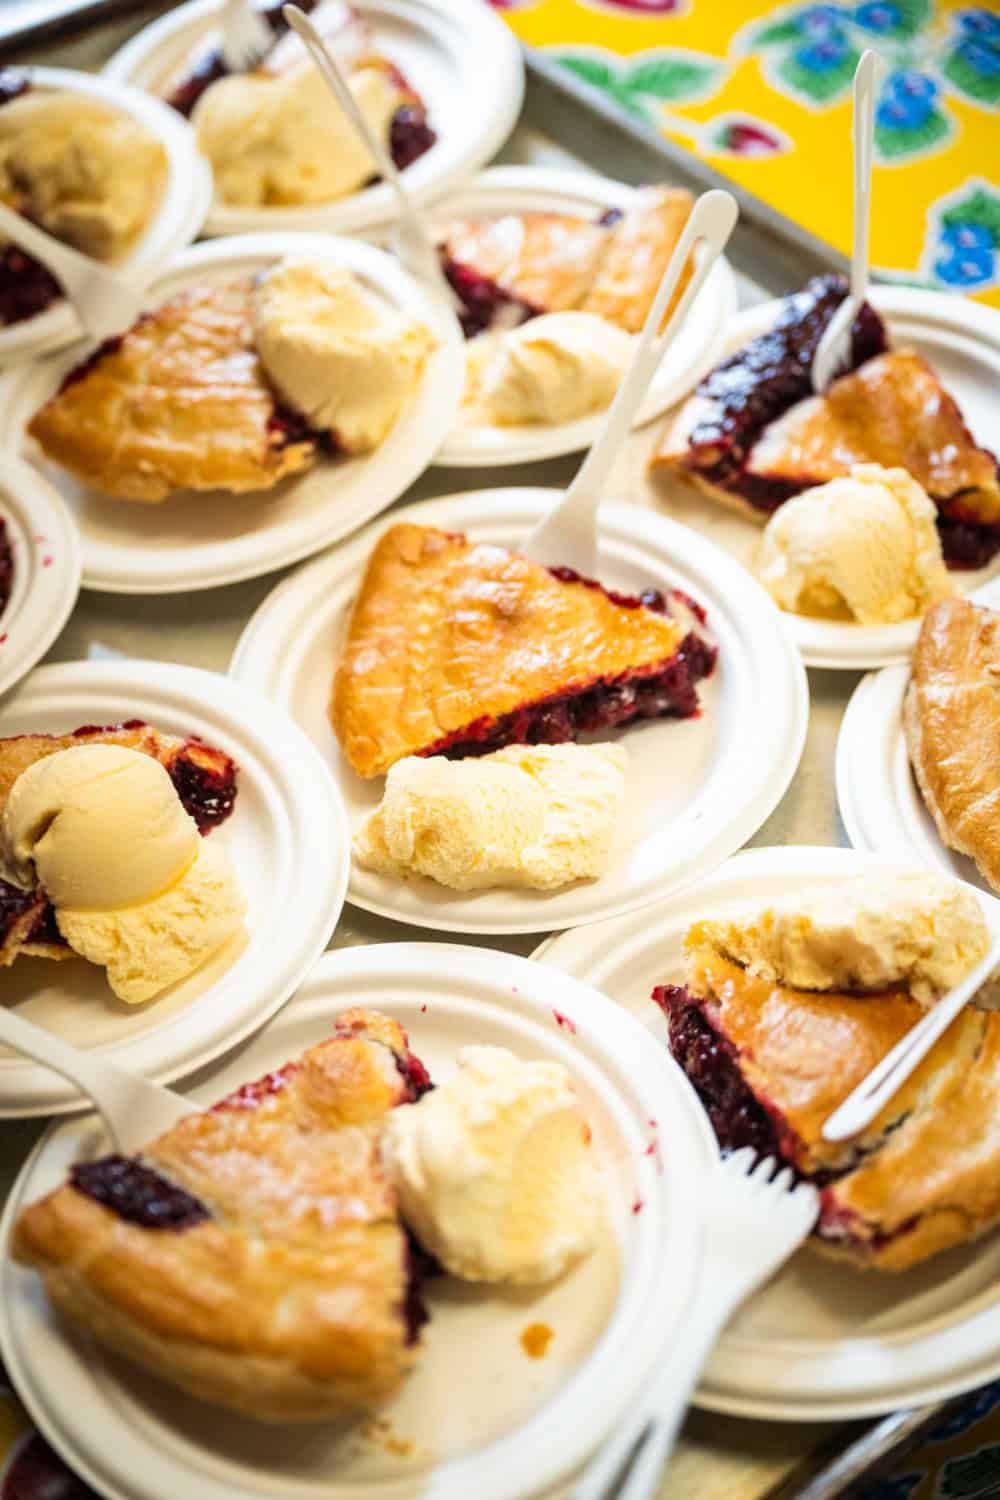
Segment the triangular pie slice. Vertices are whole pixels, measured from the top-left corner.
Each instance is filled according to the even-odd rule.
[[[671,1051],[699,1094],[723,1150],[749,1146],[761,1154],[775,1156],[820,1189],[821,1212],[811,1245],[861,1267],[897,1271],[989,1231],[1000,1222],[1000,1163],[994,1125],[1000,1114],[1000,1014],[967,1006],[861,1138],[831,1144],[822,1138],[823,1122],[926,1012],[919,1002],[900,989],[866,994],[803,991],[754,977],[714,949],[696,925],[690,935],[687,984],[658,986],[652,996],[666,1014]]]
[[[51,754],[83,744],[113,744],[152,756],[164,766],[172,780],[182,804],[205,835],[229,818],[237,795],[238,768],[227,754],[199,740],[164,733],[139,720],[108,727],[85,726],[67,735],[26,735],[0,739],[0,817],[15,781],[29,766]],[[57,959],[74,956],[57,929],[51,907],[41,887],[28,892],[0,878],[0,968],[11,965],[19,955]]]
[[[32,418],[28,430],[49,458],[100,493],[153,504],[180,490],[264,491],[312,464],[317,454],[317,435],[309,433],[299,418],[283,410],[266,378],[254,345],[252,309],[253,279],[243,278],[225,284],[209,283],[181,292],[141,318],[124,336],[108,342],[67,376],[60,389]]]
[[[333,1036],[274,1073],[245,1086],[204,1112],[190,1114],[135,1157],[112,1156],[76,1164],[67,1183],[23,1211],[15,1226],[11,1246],[15,1260],[39,1270],[56,1311],[101,1343],[197,1398],[263,1421],[318,1421],[369,1410],[394,1394],[412,1360],[422,1312],[408,1244],[378,1153],[386,1112],[418,1097],[430,1084],[400,1025],[378,1013],[355,1010],[340,1015]]]
[[[485,753],[508,743],[555,743],[574,739],[580,733],[663,715],[690,716],[699,710],[695,683],[713,670],[716,651],[689,627],[631,597],[612,593],[568,570],[546,568],[500,546],[469,541],[462,535],[404,523],[389,529],[375,546],[355,605],[334,684],[330,719],[349,763],[361,776],[377,776],[406,755]]]
[[[939,602],[925,615],[913,657],[903,716],[909,756],[923,799],[946,846],[970,857],[993,888],[1000,891],[1000,614],[960,597]]]
[[[555,212],[513,212],[499,216],[455,220],[443,229],[439,247],[445,272],[465,306],[463,325],[469,336],[503,322],[523,320],[539,314],[576,310],[592,312],[631,333],[640,330],[657,291],[662,275],[691,211],[692,196],[683,189],[649,187],[637,190],[626,210],[611,209],[596,219]],[[687,285],[689,270],[679,284],[670,310]]]
[[[709,494],[762,520],[787,499],[805,489],[847,474],[854,463],[906,468],[940,509],[938,523],[945,558],[955,566],[981,566],[1000,548],[1000,482],[995,455],[975,443],[958,406],[925,359],[911,350],[886,350],[882,322],[867,305],[855,326],[851,371],[834,381],[822,396],[812,396],[809,371],[818,339],[847,287],[840,278],[824,276],[785,303],[776,327],[733,355],[711,372],[672,418],[651,464],[690,478]]]

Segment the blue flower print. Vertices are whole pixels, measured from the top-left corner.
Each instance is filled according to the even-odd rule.
[[[963,251],[992,251],[995,247],[993,235],[988,225],[959,221],[943,226],[940,237],[942,243],[953,250]],[[998,1383],[996,1401],[1000,1402],[1000,1383]]]
[[[992,249],[977,248],[967,250],[955,251],[934,261],[934,274],[945,285],[966,290],[991,284],[995,280],[996,270],[996,253]]]
[[[956,18],[961,31],[969,35],[1000,41],[1000,16],[984,9],[970,9],[958,13]]]
[[[899,7],[890,0],[869,0],[855,8],[854,17],[855,23],[868,31],[877,34],[892,33],[901,25],[902,15]]]
[[[881,161],[891,160],[929,149],[950,134],[952,127],[949,119],[938,106],[939,86],[934,79],[919,71],[899,69],[889,74],[884,83],[876,108],[876,145]]]

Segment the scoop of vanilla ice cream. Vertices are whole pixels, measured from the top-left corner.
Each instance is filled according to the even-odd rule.
[[[425,1248],[450,1272],[466,1280],[528,1284],[551,1281],[594,1246],[599,1210],[599,1174],[588,1125],[579,1108],[566,1068],[555,1062],[523,1062],[505,1048],[469,1045],[458,1052],[456,1074],[414,1104],[401,1105],[387,1115],[381,1146],[383,1162],[397,1190],[401,1212]]]
[[[144,228],[155,207],[164,181],[166,158],[164,147],[128,116],[97,101],[74,94],[33,91],[9,102],[0,112],[0,198],[23,204],[40,226],[91,257],[110,261],[120,256]]]
[[[92,963],[106,967],[108,983],[116,995],[128,1004],[142,1004],[196,971],[240,930],[246,907],[225,849],[200,838],[195,860],[172,886],[150,900],[118,910],[95,910],[56,906],[56,921],[60,932],[72,949]]]
[[[342,448],[350,453],[368,451],[384,440],[418,381],[424,363],[435,342],[429,328],[400,311],[380,306],[346,270],[290,259],[279,264],[257,288],[254,300],[255,342],[267,375],[285,401],[306,418],[313,428],[332,432]]]
[[[606,408],[611,403],[633,353],[634,341],[629,334],[595,314],[570,311],[542,315],[498,336],[490,352],[490,358],[478,372],[474,398],[490,421],[498,425],[551,424],[565,423]]]
[[[808,990],[880,990],[901,984],[923,1004],[931,1003],[959,983],[989,952],[989,932],[978,900],[970,888],[927,871],[875,871],[805,898],[795,898],[726,918],[699,921],[690,930],[686,940],[689,947],[709,946],[763,980]]]
[[[377,170],[372,154],[332,97],[318,70],[310,63],[286,76],[270,77],[260,74],[233,75],[216,81],[205,91],[191,115],[200,149],[212,164],[217,192],[226,205],[244,207],[304,205],[331,202],[360,188]],[[374,133],[388,145],[392,120],[400,104],[400,93],[387,69],[364,66],[349,75],[348,86]]]
[[[507,886],[552,890],[576,880],[598,878],[606,867],[624,794],[626,751],[618,745],[510,746],[478,758],[451,762],[444,757],[404,758],[389,769],[383,800],[354,836],[354,853],[360,864],[393,876],[420,874],[458,891]]]
[[[865,625],[897,622],[923,613],[933,600],[955,592],[945,567],[936,526],[936,509],[919,484],[903,469],[859,464],[846,476],[802,493],[779,508],[765,528],[756,563],[757,575],[781,608],[791,612],[829,618],[848,618]]]
[[[164,767],[151,757],[121,746],[94,744],[64,749],[33,763],[13,783],[0,826],[4,862],[19,883],[30,888],[38,879],[54,906],[110,911],[148,901],[171,887],[194,862],[201,841],[194,821],[186,812]]]

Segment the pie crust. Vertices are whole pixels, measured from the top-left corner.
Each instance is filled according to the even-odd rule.
[[[629,597],[607,593],[600,585],[538,565],[504,548],[427,527],[401,523],[385,532],[374,549],[353,610],[334,686],[329,716],[349,764],[363,777],[377,776],[406,755],[483,753],[510,742],[549,743],[575,738],[578,730],[672,712],[686,715],[698,711],[692,682],[713,670],[715,651],[673,620]],[[579,705],[588,713],[601,709],[587,694],[617,694],[614,716],[581,721]],[[646,682],[667,701],[646,704],[642,694]],[[685,682],[662,686],[664,674],[675,667]]]
[[[209,1110],[188,1115],[135,1158],[109,1157],[74,1168],[69,1182],[26,1209],[15,1224],[11,1249],[16,1260],[41,1272],[51,1303],[68,1322],[192,1396],[266,1422],[315,1422],[368,1410],[394,1395],[414,1358],[410,1253],[392,1189],[379,1162],[379,1138],[387,1110],[414,1099],[428,1081],[398,1024],[375,1012],[352,1010],[340,1016],[333,1035],[285,1067],[236,1091]]]
[[[840,1144],[824,1141],[822,1123],[924,1013],[922,1006],[902,991],[860,995],[799,991],[750,977],[745,970],[699,943],[695,928],[686,987],[660,986],[653,995],[667,1014],[672,1052],[699,1092],[724,1150],[745,1145],[778,1157],[820,1188],[821,1210],[813,1247],[864,1268],[899,1271],[990,1230],[1000,1219],[1000,1180],[993,1126],[1000,1113],[1000,1014],[968,1006],[863,1135]]]
[[[318,442],[297,417],[281,411],[254,347],[252,312],[253,279],[243,278],[226,283],[205,284],[182,292],[144,316],[122,337],[108,342],[67,376],[60,390],[33,417],[27,429],[50,459],[105,495],[156,504],[179,490],[249,492],[266,490],[313,464]]]
[[[912,660],[910,681],[904,702],[903,721],[910,758],[922,797],[946,846],[972,858],[989,885],[1000,890],[1000,614],[961,596],[938,603],[925,615]]]
[[[162,764],[172,779],[183,805],[205,835],[230,817],[237,793],[237,769],[230,756],[197,739],[164,734],[142,721],[133,721],[110,727],[85,726],[67,735],[28,735],[0,739],[0,816],[4,809],[13,784],[29,766],[51,754],[83,744],[114,744],[152,756]],[[10,966],[20,955],[58,960],[74,956],[57,929],[49,901],[40,887],[28,892],[0,878],[0,968]]]

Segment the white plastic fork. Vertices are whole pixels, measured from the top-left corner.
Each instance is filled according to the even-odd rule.
[[[702,1368],[728,1318],[747,1296],[770,1277],[807,1238],[818,1216],[819,1198],[810,1184],[793,1185],[793,1174],[787,1167],[775,1172],[776,1162],[770,1157],[760,1160],[751,1148],[743,1148],[722,1161],[708,1184],[704,1208],[705,1233],[696,1301],[671,1348],[664,1352],[664,1368],[638,1405],[637,1413],[589,1463],[567,1500],[605,1500],[614,1493],[618,1500],[649,1500],[654,1494]]]
[[[830,1141],[843,1141],[862,1132],[877,1116],[908,1079],[965,1006],[1000,966],[1000,940],[996,940],[987,955],[960,984],[935,1003],[861,1082],[824,1123],[822,1131],[823,1138]]]
[[[596,577],[598,549],[598,510],[609,474],[649,386],[687,311],[728,241],[738,215],[736,201],[726,190],[712,189],[697,200],[668,265],[638,339],[632,359],[605,418],[603,427],[562,499],[554,505],[522,545],[519,551],[538,563],[568,567],[588,578]],[[664,315],[694,246],[701,240],[702,246],[692,277],[670,319],[668,326],[661,332]]]
[[[0,232],[47,268],[60,284],[73,305],[83,329],[91,338],[103,340],[123,332],[133,324],[144,306],[144,288],[129,278],[66,245],[31,222],[5,204],[0,203]]]
[[[852,325],[865,300],[869,281],[869,235],[874,124],[874,94],[877,54],[868,48],[859,59],[855,74],[853,88],[854,217],[851,274],[849,293],[835,311],[818,344],[811,369],[813,389],[818,395],[826,390],[832,379],[848,362],[850,351],[849,344]]]
[[[369,149],[381,176],[390,186],[396,198],[400,218],[396,227],[397,251],[403,264],[452,311],[459,311],[462,305],[445,277],[430,227],[405,186],[402,177],[385,146],[373,130],[359,107],[337,62],[313,22],[295,4],[284,4],[282,13],[290,28],[300,37],[339,105]]]
[[[226,0],[222,18],[222,58],[229,72],[238,73],[249,71],[258,63],[274,43],[275,37],[263,16],[255,9],[250,0]]]
[[[90,1100],[102,1118],[107,1134],[117,1150],[126,1153],[133,1152],[167,1130],[180,1118],[193,1110],[190,1102],[172,1091],[136,1076],[99,1057],[71,1046],[10,1009],[0,1005],[0,1042],[60,1074]]]

